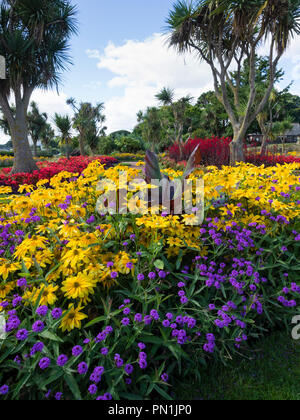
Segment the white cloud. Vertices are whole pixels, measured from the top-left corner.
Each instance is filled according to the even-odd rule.
[[[71,115],[72,113],[70,107],[66,103],[68,96],[62,92],[58,94],[56,91],[47,91],[38,89],[33,92],[33,94],[31,98],[31,102],[34,101],[38,104],[39,110],[48,114],[48,120],[52,125],[55,129],[53,118],[55,113],[63,114],[67,114]],[[3,134],[3,132],[0,132],[0,144],[4,144],[11,139]]]
[[[56,91],[46,91],[38,89],[33,94],[31,100],[37,102],[40,111],[48,114],[49,121],[53,122],[54,113],[63,114],[71,114],[70,106],[65,103],[69,96],[62,92],[58,94]]]
[[[212,78],[210,68],[204,63],[200,63],[196,57],[190,54],[185,57],[178,55],[175,50],[167,48],[166,38],[160,34],[155,34],[143,41],[129,40],[120,46],[109,43],[102,54],[97,50],[86,50],[87,55],[98,60],[97,68],[108,70],[114,75],[108,83],[108,88],[124,88],[123,92],[113,97],[105,103],[107,119],[107,125],[110,132],[121,129],[132,129],[137,122],[136,115],[139,110],[144,110],[147,106],[158,105],[154,95],[165,86],[176,89],[177,99],[190,93],[196,98],[203,92],[212,88]]]

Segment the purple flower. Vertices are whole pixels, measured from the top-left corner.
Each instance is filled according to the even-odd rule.
[[[37,342],[32,348],[30,352],[31,357],[32,356],[36,354],[38,352],[42,352],[44,348],[44,344],[41,342]]]
[[[137,279],[140,283],[141,282],[145,279],[145,276],[142,274],[138,274]]]
[[[26,278],[20,278],[17,282],[18,287],[21,287],[22,288],[27,286],[27,282]]]
[[[39,333],[43,331],[45,327],[44,323],[41,321],[36,321],[32,326],[32,330],[37,333]]]
[[[0,395],[6,395],[9,391],[9,387],[10,386],[4,385],[0,387]]]
[[[113,272],[112,271],[110,275],[112,279],[116,279],[118,277],[118,273],[114,271]]]
[[[91,217],[86,220],[87,225],[88,224],[91,224],[95,222],[96,219],[94,215],[91,216]]]
[[[26,329],[22,329],[17,332],[16,337],[19,341],[25,341],[28,337],[28,331]]]
[[[167,383],[169,379],[169,377],[167,373],[165,373],[161,375],[161,378],[163,382]]]
[[[74,357],[78,357],[83,351],[82,347],[78,345],[76,346],[74,346],[72,350],[72,354]]]
[[[104,397],[104,400],[112,400],[112,395],[109,393],[105,393],[103,397]]]
[[[42,358],[39,363],[39,365],[40,369],[44,370],[48,368],[50,365],[50,359],[46,357],[44,358]]]
[[[132,374],[132,373],[134,369],[132,365],[131,364],[127,364],[124,369],[125,371],[128,375]]]
[[[143,317],[141,313],[140,315],[139,313],[135,315],[134,320],[135,322],[139,323],[143,321]]]
[[[131,323],[130,322],[129,318],[123,318],[121,321],[121,322],[123,326],[127,326]]]
[[[188,298],[186,296],[182,296],[184,297],[181,297],[180,302],[181,300],[181,304],[186,304],[188,302]]]
[[[107,350],[109,349],[105,347],[101,349],[101,354],[103,355],[107,355],[109,350]]]
[[[45,306],[40,306],[36,311],[36,312],[39,316],[44,317],[47,315],[48,311],[48,307],[44,305]]]
[[[151,310],[150,315],[155,321],[158,321],[159,319],[160,318],[158,313],[157,310]]]
[[[97,393],[98,389],[96,385],[94,384],[93,384],[89,386],[88,390],[91,395],[95,395]]]
[[[85,375],[86,374],[88,370],[88,366],[85,362],[81,362],[78,366],[78,370],[77,368],[79,374],[81,375]]]
[[[62,310],[60,308],[56,308],[52,310],[51,314],[53,319],[56,319],[54,320],[59,319],[62,315]]]
[[[150,280],[154,280],[156,276],[157,275],[153,272],[150,272],[148,276]]]
[[[143,343],[138,343],[138,346],[140,350],[144,350],[146,347],[147,346]]]
[[[62,399],[63,394],[61,392],[57,392],[54,397],[56,401],[57,399],[58,401]]]
[[[63,367],[68,361],[68,357],[65,355],[63,354],[59,356],[57,360],[57,365]]]
[[[140,369],[144,370],[145,369],[147,368],[147,361],[144,359],[140,360],[139,363]]]

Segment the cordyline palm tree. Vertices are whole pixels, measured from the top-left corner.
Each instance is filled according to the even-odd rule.
[[[77,107],[76,101],[73,97],[67,100],[67,104],[71,105],[75,113],[73,120],[73,126],[79,133],[79,138],[78,136],[80,151],[80,155],[85,155],[85,145],[89,145],[93,153],[97,148],[99,137],[105,134],[106,127],[103,126],[106,119],[103,113],[104,107],[104,103],[98,103],[95,107],[91,103],[87,103],[81,102]]]
[[[32,101],[31,105],[31,109],[27,116],[28,124],[28,129],[32,139],[34,151],[34,155],[36,158],[37,154],[37,144],[39,140],[41,140],[42,135],[45,129],[46,129],[47,121],[48,117],[46,113],[40,113],[40,112],[36,103]]]
[[[155,97],[165,107],[169,106],[171,107],[174,119],[174,123],[172,129],[170,130],[168,117],[163,123],[166,127],[167,131],[171,138],[169,139],[174,143],[179,145],[180,152],[182,156],[184,144],[183,137],[185,119],[186,121],[185,115],[187,107],[191,102],[193,98],[189,95],[180,99],[179,101],[175,102],[174,99],[175,95],[174,90],[164,87]]]
[[[44,146],[48,149],[49,149],[51,144],[55,137],[55,133],[52,127],[49,123],[46,123],[43,130],[41,134],[41,140]]]
[[[37,88],[48,88],[57,87],[60,79],[60,74],[70,62],[68,47],[70,36],[76,32],[77,25],[75,20],[76,8],[67,0],[2,0],[0,11],[0,54],[6,58],[6,80],[0,80],[0,106],[8,122],[12,139],[14,152],[14,165],[11,173],[28,172],[37,169],[31,153],[28,140],[27,117],[27,112],[33,90]],[[10,102],[10,97],[13,93],[16,110],[14,115]]]
[[[161,139],[161,132],[162,126],[159,114],[159,110],[154,107],[150,107],[152,108],[148,108],[146,113],[144,117],[143,116],[144,127],[144,131],[143,129],[146,139],[146,140],[151,146],[152,153],[153,151],[154,153],[156,148],[159,144]]]
[[[55,123],[60,135],[60,142],[63,147],[64,144],[66,151],[67,159],[71,158],[70,157],[70,152],[72,136],[71,132],[72,130],[72,122],[69,116],[67,115],[60,115],[56,113],[55,112],[54,121]]]
[[[258,115],[265,107],[274,86],[274,80],[278,63],[288,46],[291,37],[300,33],[300,0],[203,0],[191,1],[179,0],[173,7],[167,20],[168,29],[170,32],[169,45],[176,48],[181,54],[190,51],[196,51],[201,60],[205,61],[211,68],[216,96],[223,105],[228,115],[234,131],[234,137],[231,146],[231,164],[244,160],[243,143],[248,128]],[[268,42],[269,56],[268,82],[263,95],[259,103],[255,103],[257,93],[256,84],[256,60],[258,48]],[[246,106],[241,99],[241,88],[240,79],[243,63],[247,59],[249,63],[249,79]],[[234,66],[236,73],[236,83],[232,83],[231,72]],[[233,101],[228,92],[228,86],[232,93]]]

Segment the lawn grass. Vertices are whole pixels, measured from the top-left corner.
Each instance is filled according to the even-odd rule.
[[[180,392],[176,398],[190,400],[192,395],[194,400],[300,400],[300,342],[295,341],[286,333],[282,333],[276,332],[256,344],[249,352],[246,359],[237,357],[226,366],[215,364],[211,365],[202,374],[202,383],[194,386],[190,388],[186,386]]]

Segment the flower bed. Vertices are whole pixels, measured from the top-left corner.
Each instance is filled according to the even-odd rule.
[[[300,208],[299,164],[284,165],[279,167],[260,168],[247,164],[219,169],[214,167],[193,174],[192,178],[203,177],[205,182],[206,214],[203,226],[190,226],[188,215],[100,215],[95,212],[96,202],[102,192],[95,189],[99,178],[117,182],[123,166],[106,169],[95,160],[78,179],[61,173],[50,180],[50,187],[40,184],[25,196],[18,196],[1,207],[0,246],[0,309],[5,316],[7,337],[2,343],[0,359],[0,392],[3,398],[43,399],[47,398],[64,399],[168,399],[178,383],[200,380],[202,367],[208,359],[222,360],[246,349],[248,343],[277,326],[290,325],[300,300],[299,292]],[[129,181],[141,177],[140,169],[128,168]],[[167,169],[163,172],[171,178],[181,175],[180,171]]]
[[[197,146],[199,146],[199,153],[201,157],[201,161],[198,163],[204,166],[216,166],[220,168],[224,165],[228,165],[230,161],[230,144],[232,140],[229,138],[225,138],[211,137],[213,138],[199,139],[190,139],[184,144],[182,148],[177,143],[173,144],[168,150],[169,159],[179,165],[184,166]],[[263,165],[268,166],[275,166],[278,164],[300,163],[300,157],[297,157],[297,152],[290,155],[280,155],[276,147],[273,152],[263,156],[258,153],[251,152],[245,144],[245,150],[246,162],[259,166]]]
[[[278,164],[282,165],[285,164],[296,163],[300,163],[300,157],[299,157],[292,155],[288,156],[282,155],[277,155],[273,154],[269,155],[265,155],[265,156],[257,154],[248,154],[246,159],[248,163],[254,164],[258,166],[262,165],[269,166],[274,166]]]
[[[19,186],[24,184],[29,185],[35,185],[42,180],[51,180],[52,177],[62,172],[68,172],[76,175],[77,176],[81,174],[84,169],[93,161],[96,160],[107,167],[109,167],[118,162],[115,158],[106,156],[94,157],[81,157],[73,157],[69,159],[62,158],[55,162],[42,161],[37,163],[40,169],[39,171],[35,171],[29,174],[25,173],[21,173],[10,176],[11,168],[5,168],[0,173],[0,186],[11,186],[14,192],[17,192]]]
[[[187,161],[197,146],[199,146],[199,151],[201,158],[201,162],[198,162],[203,165],[210,166],[212,165],[220,167],[223,165],[228,165],[230,160],[230,146],[231,138],[226,138],[213,137],[211,138],[201,139],[197,138],[188,140],[181,149],[179,145],[175,143],[170,147],[168,151],[170,158],[175,160],[176,162],[183,161]]]

